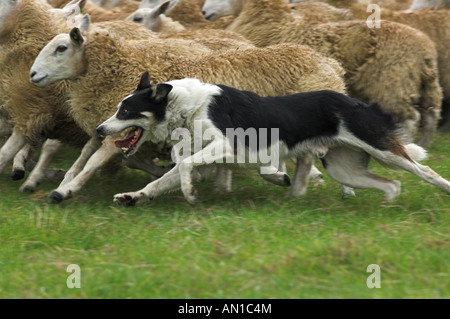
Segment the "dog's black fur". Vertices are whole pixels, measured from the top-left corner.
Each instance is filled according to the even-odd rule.
[[[218,128],[226,135],[226,128],[253,128],[257,130],[261,128],[278,128],[281,141],[285,142],[289,149],[308,139],[333,137],[337,135],[340,123],[344,123],[347,129],[360,139],[380,150],[387,150],[389,146],[386,137],[397,132],[399,128],[394,118],[383,110],[378,104],[368,105],[360,101],[336,92],[327,90],[295,94],[277,97],[262,97],[252,92],[239,90],[222,85],[217,85],[222,89],[222,94],[215,96],[208,109],[208,115],[214,124]]]

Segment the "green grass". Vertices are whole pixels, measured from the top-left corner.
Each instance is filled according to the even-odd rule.
[[[59,205],[46,204],[47,195],[56,185],[46,182],[34,195],[21,194],[18,190],[20,183],[11,181],[7,171],[0,175],[0,297],[5,298],[408,298],[450,298],[450,196],[409,174],[389,171],[373,163],[373,169],[384,176],[402,181],[402,194],[393,204],[382,205],[383,195],[375,190],[358,190],[356,199],[341,200],[338,184],[326,177],[326,185],[311,186],[305,198],[285,198],[287,189],[271,185],[250,172],[238,172],[234,174],[233,191],[230,195],[213,193],[213,179],[198,185],[199,202],[194,208],[186,203],[179,192],[167,195],[135,208],[117,207],[111,201],[115,193],[140,189],[148,182],[147,177],[139,172],[121,170],[117,173],[99,172],[76,197]],[[439,134],[430,150],[430,159],[425,162],[446,178],[450,178],[450,161],[449,134]],[[78,264],[81,268],[81,289],[69,289],[66,285],[68,264]],[[368,264],[378,264],[381,268],[381,289],[369,289],[366,285]],[[76,154],[73,150],[65,150],[53,165],[67,167]]]

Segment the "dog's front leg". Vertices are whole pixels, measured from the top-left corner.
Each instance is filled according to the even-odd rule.
[[[55,190],[50,193],[49,198],[50,202],[58,203],[65,199],[69,198],[75,193],[81,189],[81,188],[93,174],[96,170],[108,162],[112,157],[121,151],[115,147],[113,141],[106,137],[104,144],[90,157],[82,171],[71,181],[63,185],[61,185]]]
[[[184,196],[190,204],[195,204],[196,200],[196,191],[192,184],[192,175],[194,168],[201,166],[217,163],[234,163],[235,159],[233,152],[226,139],[222,140],[213,141],[200,151],[184,159],[179,166],[179,171],[181,182],[181,188]],[[222,150],[224,151],[217,151]]]
[[[120,205],[125,206],[133,206],[146,200],[152,200],[162,194],[171,191],[179,189],[180,185],[179,164],[176,164],[172,169],[160,178],[150,183],[144,188],[138,191],[118,194],[114,195],[114,202]]]

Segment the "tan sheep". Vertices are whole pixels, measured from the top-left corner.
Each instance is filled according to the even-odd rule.
[[[41,51],[32,68],[38,78],[47,75],[41,86],[66,77],[74,78],[70,95],[71,114],[80,126],[91,136],[97,136],[96,127],[114,113],[119,102],[135,88],[143,71],[150,71],[152,83],[187,77],[195,77],[208,82],[222,83],[239,88],[253,91],[263,95],[276,95],[324,89],[330,89],[340,92],[346,92],[342,78],[343,70],[335,60],[327,58],[307,47],[293,44],[283,44],[263,49],[254,49],[216,53],[193,58],[185,58],[168,53],[165,46],[150,40],[130,43],[119,40],[105,32],[90,32],[84,38],[76,28],[69,34],[62,34],[56,37]],[[114,147],[112,138],[106,138],[102,147],[89,159],[83,170],[70,182],[61,186],[49,196],[54,200],[59,201],[69,197],[79,190],[96,169],[120,151]],[[59,62],[54,61],[54,52],[61,41],[70,41],[74,55]],[[302,178],[299,189],[291,189],[293,194],[298,195],[305,192],[306,181]],[[164,149],[164,145],[153,146],[149,149],[159,156],[165,154],[158,154],[158,149]]]
[[[197,28],[220,29],[225,29],[232,21],[234,17],[223,17],[212,23],[209,23],[203,16],[201,12],[201,8],[205,0],[175,0],[171,6],[171,10],[167,14],[167,16],[178,22],[182,25],[187,28]],[[165,0],[143,0],[139,8],[153,8],[156,6],[161,4]]]
[[[254,46],[251,42],[242,36],[236,33],[218,29],[213,30],[209,29],[187,29],[179,23],[166,16],[164,12],[170,12],[170,5],[171,1],[166,1],[152,8],[145,8],[139,9],[128,17],[126,20],[135,22],[143,25],[152,31],[160,33],[160,38],[165,39],[182,39],[195,41],[204,45],[208,48],[214,51],[222,51],[253,48]]]
[[[84,7],[83,12],[90,15],[93,22],[98,22],[118,20],[123,20],[133,12],[137,10],[139,6],[139,1],[127,1],[126,5],[115,7],[109,9],[105,9],[89,1],[88,0]],[[70,0],[47,0],[49,4],[56,8],[60,8],[66,5]]]
[[[2,106],[2,111],[7,114],[10,122],[14,127],[12,136],[0,153],[0,172],[6,165],[27,142],[36,147],[42,143],[46,138],[55,138],[76,145],[81,145],[86,142],[87,136],[67,114],[67,97],[65,93],[68,88],[67,82],[60,82],[41,90],[29,82],[29,71],[34,59],[47,42],[59,32],[65,31],[64,26],[51,18],[50,7],[38,1],[17,1],[2,2],[0,25],[0,65],[1,69],[0,94],[0,102]]]
[[[384,20],[388,20],[408,25],[421,31],[427,35],[435,44],[438,55],[439,83],[442,87],[444,96],[442,108],[442,113],[443,123],[442,128],[450,130],[450,30],[450,11],[446,10],[432,10],[398,11],[386,10],[382,6],[381,17]],[[329,0],[328,3],[335,5],[340,5],[351,10],[356,19],[366,19],[369,13],[366,12],[366,5],[360,3],[356,1],[347,4],[343,4],[335,0]],[[439,21],[438,25],[435,21]]]
[[[369,28],[364,21],[352,21],[333,23],[308,25],[298,16],[290,14],[289,4],[282,0],[236,0],[242,4],[232,8],[236,17],[228,29],[241,34],[260,47],[281,43],[297,43],[310,46],[318,51],[339,61],[346,71],[346,82],[349,94],[367,103],[378,102],[400,120],[411,140],[420,117],[422,121],[422,134],[418,144],[427,147],[431,143],[439,115],[442,98],[442,91],[438,81],[437,55],[434,43],[422,32],[401,24],[385,21],[382,28]],[[221,17],[221,11],[215,11],[214,1],[207,0],[203,9],[206,16]]]

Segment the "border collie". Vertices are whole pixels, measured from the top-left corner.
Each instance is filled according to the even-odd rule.
[[[201,147],[176,162],[175,167],[158,180],[151,183],[140,191],[115,195],[114,201],[122,205],[131,206],[142,200],[151,199],[163,193],[180,188],[188,202],[195,203],[196,193],[192,184],[192,176],[195,168],[211,164],[218,165],[238,166],[261,170],[269,165],[260,161],[256,163],[236,163],[236,143],[227,134],[227,130],[240,128],[244,130],[254,128],[259,140],[257,145],[252,147],[247,140],[243,141],[247,160],[254,153],[275,154],[280,162],[289,158],[300,158],[306,154],[313,154],[319,156],[328,175],[340,183],[349,187],[377,189],[384,192],[386,201],[394,200],[400,193],[400,182],[378,176],[367,169],[371,157],[388,168],[405,170],[450,193],[450,182],[440,176],[431,169],[416,162],[426,157],[425,150],[414,144],[404,145],[399,138],[400,130],[394,118],[377,104],[368,105],[360,101],[339,93],[325,90],[274,97],[262,97],[252,92],[243,91],[223,85],[202,83],[196,79],[184,79],[151,85],[147,71],[142,77],[137,89],[119,103],[117,112],[97,128],[98,134],[105,136],[131,128],[131,132],[123,139],[114,142],[129,155],[135,153],[143,142],[149,140],[156,143],[164,141],[176,146],[178,141],[172,141],[172,132],[181,128],[195,136],[195,122],[200,123],[202,133],[212,129],[214,137],[201,135]],[[285,173],[271,170],[262,175],[268,180],[280,185],[289,185],[289,179]],[[277,139],[268,133],[261,137],[261,129],[276,129],[278,133]]]

